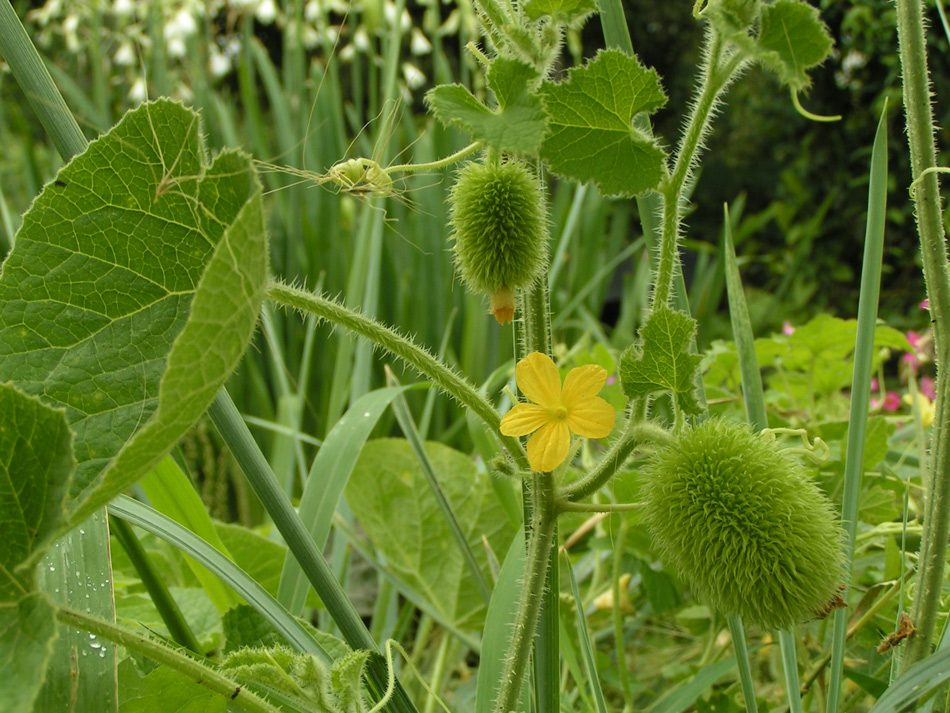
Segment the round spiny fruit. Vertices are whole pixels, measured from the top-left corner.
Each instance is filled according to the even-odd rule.
[[[667,569],[676,572],[697,594],[725,615],[740,615],[745,621],[781,630],[798,621],[814,618],[835,597],[842,572],[841,532],[830,502],[781,447],[755,434],[746,426],[712,419],[682,435],[674,446],[658,454],[646,471],[642,491],[644,507],[641,512]]]
[[[473,290],[493,295],[527,286],[539,277],[546,264],[546,245],[548,237],[545,194],[538,179],[528,167],[517,161],[481,163],[470,163],[461,170],[450,195],[451,217],[457,267],[462,278]]]

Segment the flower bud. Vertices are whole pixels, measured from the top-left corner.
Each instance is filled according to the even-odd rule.
[[[513,160],[505,162],[470,163],[461,170],[450,195],[450,203],[456,264],[461,277],[472,290],[493,295],[493,312],[498,320],[510,320],[514,309],[513,290],[528,286],[541,275],[547,263],[546,245],[548,238],[545,194],[537,177],[525,164]]]
[[[842,534],[830,501],[780,446],[754,433],[746,426],[713,419],[683,434],[673,446],[659,453],[645,473],[642,491],[645,506],[641,512],[665,565],[683,579],[695,593],[726,615],[738,615],[748,622],[779,630],[817,615],[835,597],[842,573]]]

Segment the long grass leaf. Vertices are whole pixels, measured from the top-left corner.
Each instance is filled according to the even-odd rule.
[[[379,653],[378,647],[352,603],[349,599],[277,481],[259,447],[251,435],[227,392],[221,390],[209,409],[209,414],[215,426],[244,472],[248,482],[262,503],[290,549],[304,570],[345,640],[351,647]],[[366,675],[374,696],[381,697],[388,687],[388,672],[381,657],[371,657],[367,664]],[[397,713],[416,713],[416,709],[399,683],[386,709]]]
[[[109,513],[147,531],[171,544],[206,567],[239,594],[279,632],[292,647],[299,651],[314,654],[328,662],[332,661],[330,656],[297,620],[259,584],[236,564],[210,544],[197,535],[168,517],[149,507],[126,496],[121,496],[108,505]]]
[[[911,667],[898,678],[878,700],[868,713],[897,713],[906,709],[919,699],[950,680],[950,649],[944,649]]]
[[[851,393],[851,401],[842,508],[842,523],[846,534],[845,553],[847,562],[845,574],[850,581],[857,522],[870,394],[875,333],[879,300],[886,212],[888,162],[887,156],[886,106],[881,114],[872,151],[865,242],[858,313],[858,322]],[[837,713],[840,696],[848,614],[845,609],[835,610],[827,713]]]
[[[603,691],[601,686],[587,622],[583,600],[580,594],[573,568],[569,559],[565,556],[564,568],[568,573],[577,613],[577,625],[582,659],[584,666],[587,682],[591,690],[596,708],[597,713],[607,713],[607,707]],[[622,651],[618,651],[619,665],[623,665],[624,657]]]
[[[494,710],[498,683],[504,670],[505,657],[516,617],[522,578],[525,568],[525,539],[517,535],[513,540],[505,559],[488,608],[482,639],[482,655],[480,660],[476,690],[475,713],[490,713]],[[526,676],[521,695],[520,711],[529,711],[527,678]]]
[[[682,713],[690,707],[702,693],[711,687],[731,670],[735,665],[735,660],[731,658],[708,665],[701,669],[685,684],[662,698],[647,709],[647,713]]]
[[[347,414],[336,423],[327,436],[311,466],[299,504],[298,515],[316,546],[321,549],[325,546],[330,530],[337,505],[361,450],[380,417],[393,399],[409,387],[381,389],[371,392],[355,402]],[[305,604],[308,585],[307,579],[292,552],[288,551],[281,574],[277,599],[292,612],[300,612]]]

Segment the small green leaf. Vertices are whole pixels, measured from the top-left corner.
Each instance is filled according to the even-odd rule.
[[[468,572],[463,556],[453,537],[411,445],[401,439],[381,439],[366,444],[354,469],[345,492],[350,506],[375,547],[385,558],[388,570],[418,592],[448,621],[463,629],[478,628],[483,620],[485,609],[480,595]],[[489,570],[483,537],[487,539],[495,553],[506,551],[514,530],[489,485],[487,474],[478,472],[470,458],[459,452],[438,443],[426,443],[425,448],[446,497],[458,517],[459,524],[486,578]]]
[[[121,699],[119,703],[119,713],[152,713],[156,711],[172,711],[176,713],[225,713],[227,701],[221,696],[179,673],[164,666],[160,666],[143,677],[138,674],[131,660],[127,659],[119,667]]]
[[[529,0],[523,6],[523,10],[529,19],[536,20],[546,16],[551,18],[555,23],[577,26],[590,15],[598,11],[596,0]]]
[[[35,576],[28,564],[35,563],[45,550],[64,518],[63,503],[75,464],[72,446],[72,436],[63,411],[54,409],[8,385],[0,387],[0,543],[0,602],[15,601],[35,588]]]
[[[796,91],[807,87],[810,83],[806,71],[824,61],[830,53],[833,43],[827,29],[820,19],[818,9],[800,0],[778,0],[772,4],[763,5],[761,17],[761,30],[757,43],[759,59],[778,74],[781,81]]]
[[[75,525],[150,470],[204,411],[239,360],[253,332],[267,280],[267,253],[261,204],[261,190],[248,156],[232,151],[223,152],[207,166],[198,115],[173,102],[159,101],[130,111],[117,126],[64,167],[29,208],[0,278],[0,352],[3,358],[1,378],[55,406],[64,407],[75,434],[76,469],[67,503],[68,525]]]
[[[35,593],[24,596],[17,602],[0,602],[0,670],[4,671],[0,679],[0,706],[5,713],[30,713],[33,709],[33,703],[43,683],[46,668],[56,634],[55,609],[44,594]]]
[[[680,408],[687,414],[697,415],[703,412],[695,394],[700,356],[688,353],[696,328],[696,321],[685,314],[668,308],[659,308],[653,312],[646,324],[639,330],[640,346],[630,346],[621,357],[620,375],[625,394],[631,399],[645,396],[660,391],[671,391]]]
[[[486,144],[500,151],[529,156],[537,155],[547,128],[547,117],[542,100],[531,88],[538,78],[537,71],[522,61],[500,56],[493,61],[487,75],[488,84],[496,96],[499,107],[494,111],[485,106],[466,88],[460,85],[442,85],[434,88],[426,94],[426,102],[438,120],[445,125],[456,125],[470,132],[475,140]]]
[[[222,623],[225,641],[222,653],[227,654],[245,647],[271,647],[282,643],[283,639],[270,622],[254,609],[248,605],[243,604],[234,607],[226,612],[222,618]]]
[[[642,134],[632,126],[633,117],[642,112],[651,113],[665,104],[666,99],[655,71],[644,68],[637,59],[617,50],[602,51],[585,66],[569,70],[567,80],[560,83],[544,82],[541,89],[550,118],[550,131],[541,147],[541,156],[556,174],[578,181],[594,181],[603,194],[633,196],[655,189],[663,178],[665,154],[653,139]]]

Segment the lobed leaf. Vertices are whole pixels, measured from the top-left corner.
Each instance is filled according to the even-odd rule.
[[[761,12],[761,30],[757,42],[758,56],[763,63],[777,73],[781,81],[796,91],[807,87],[810,83],[806,71],[824,61],[831,51],[833,43],[827,29],[820,19],[818,9],[800,0],[778,0],[772,4],[763,5]]]
[[[544,82],[540,90],[550,117],[549,131],[541,148],[541,156],[555,174],[579,181],[594,181],[603,194],[633,196],[655,189],[663,178],[665,154],[653,138],[642,134],[631,124],[636,114],[653,112],[666,103],[657,73],[642,66],[637,59],[617,50],[602,51],[585,66],[569,70],[567,81],[558,83]]]
[[[628,398],[638,398],[661,391],[670,391],[678,405],[685,413],[695,415],[702,413],[702,408],[696,396],[696,388],[700,356],[689,353],[697,322],[685,314],[668,308],[659,308],[653,312],[647,322],[639,331],[640,345],[629,347],[621,357],[620,375],[624,391]]]
[[[55,609],[44,594],[35,592],[22,597],[18,602],[0,602],[0,670],[4,671],[0,679],[0,706],[5,713],[30,713],[33,709],[33,703],[42,685],[47,665],[56,635]]]
[[[549,17],[556,23],[577,26],[591,14],[598,12],[598,7],[595,0],[529,0],[523,6],[524,13],[530,20],[537,20],[543,17]]]
[[[445,125],[456,125],[470,132],[474,139],[500,151],[529,156],[537,155],[547,128],[547,116],[542,98],[531,89],[538,79],[536,70],[520,60],[500,56],[494,60],[487,74],[487,81],[498,102],[498,109],[492,111],[461,85],[441,85],[427,92],[425,99],[437,119]]]

